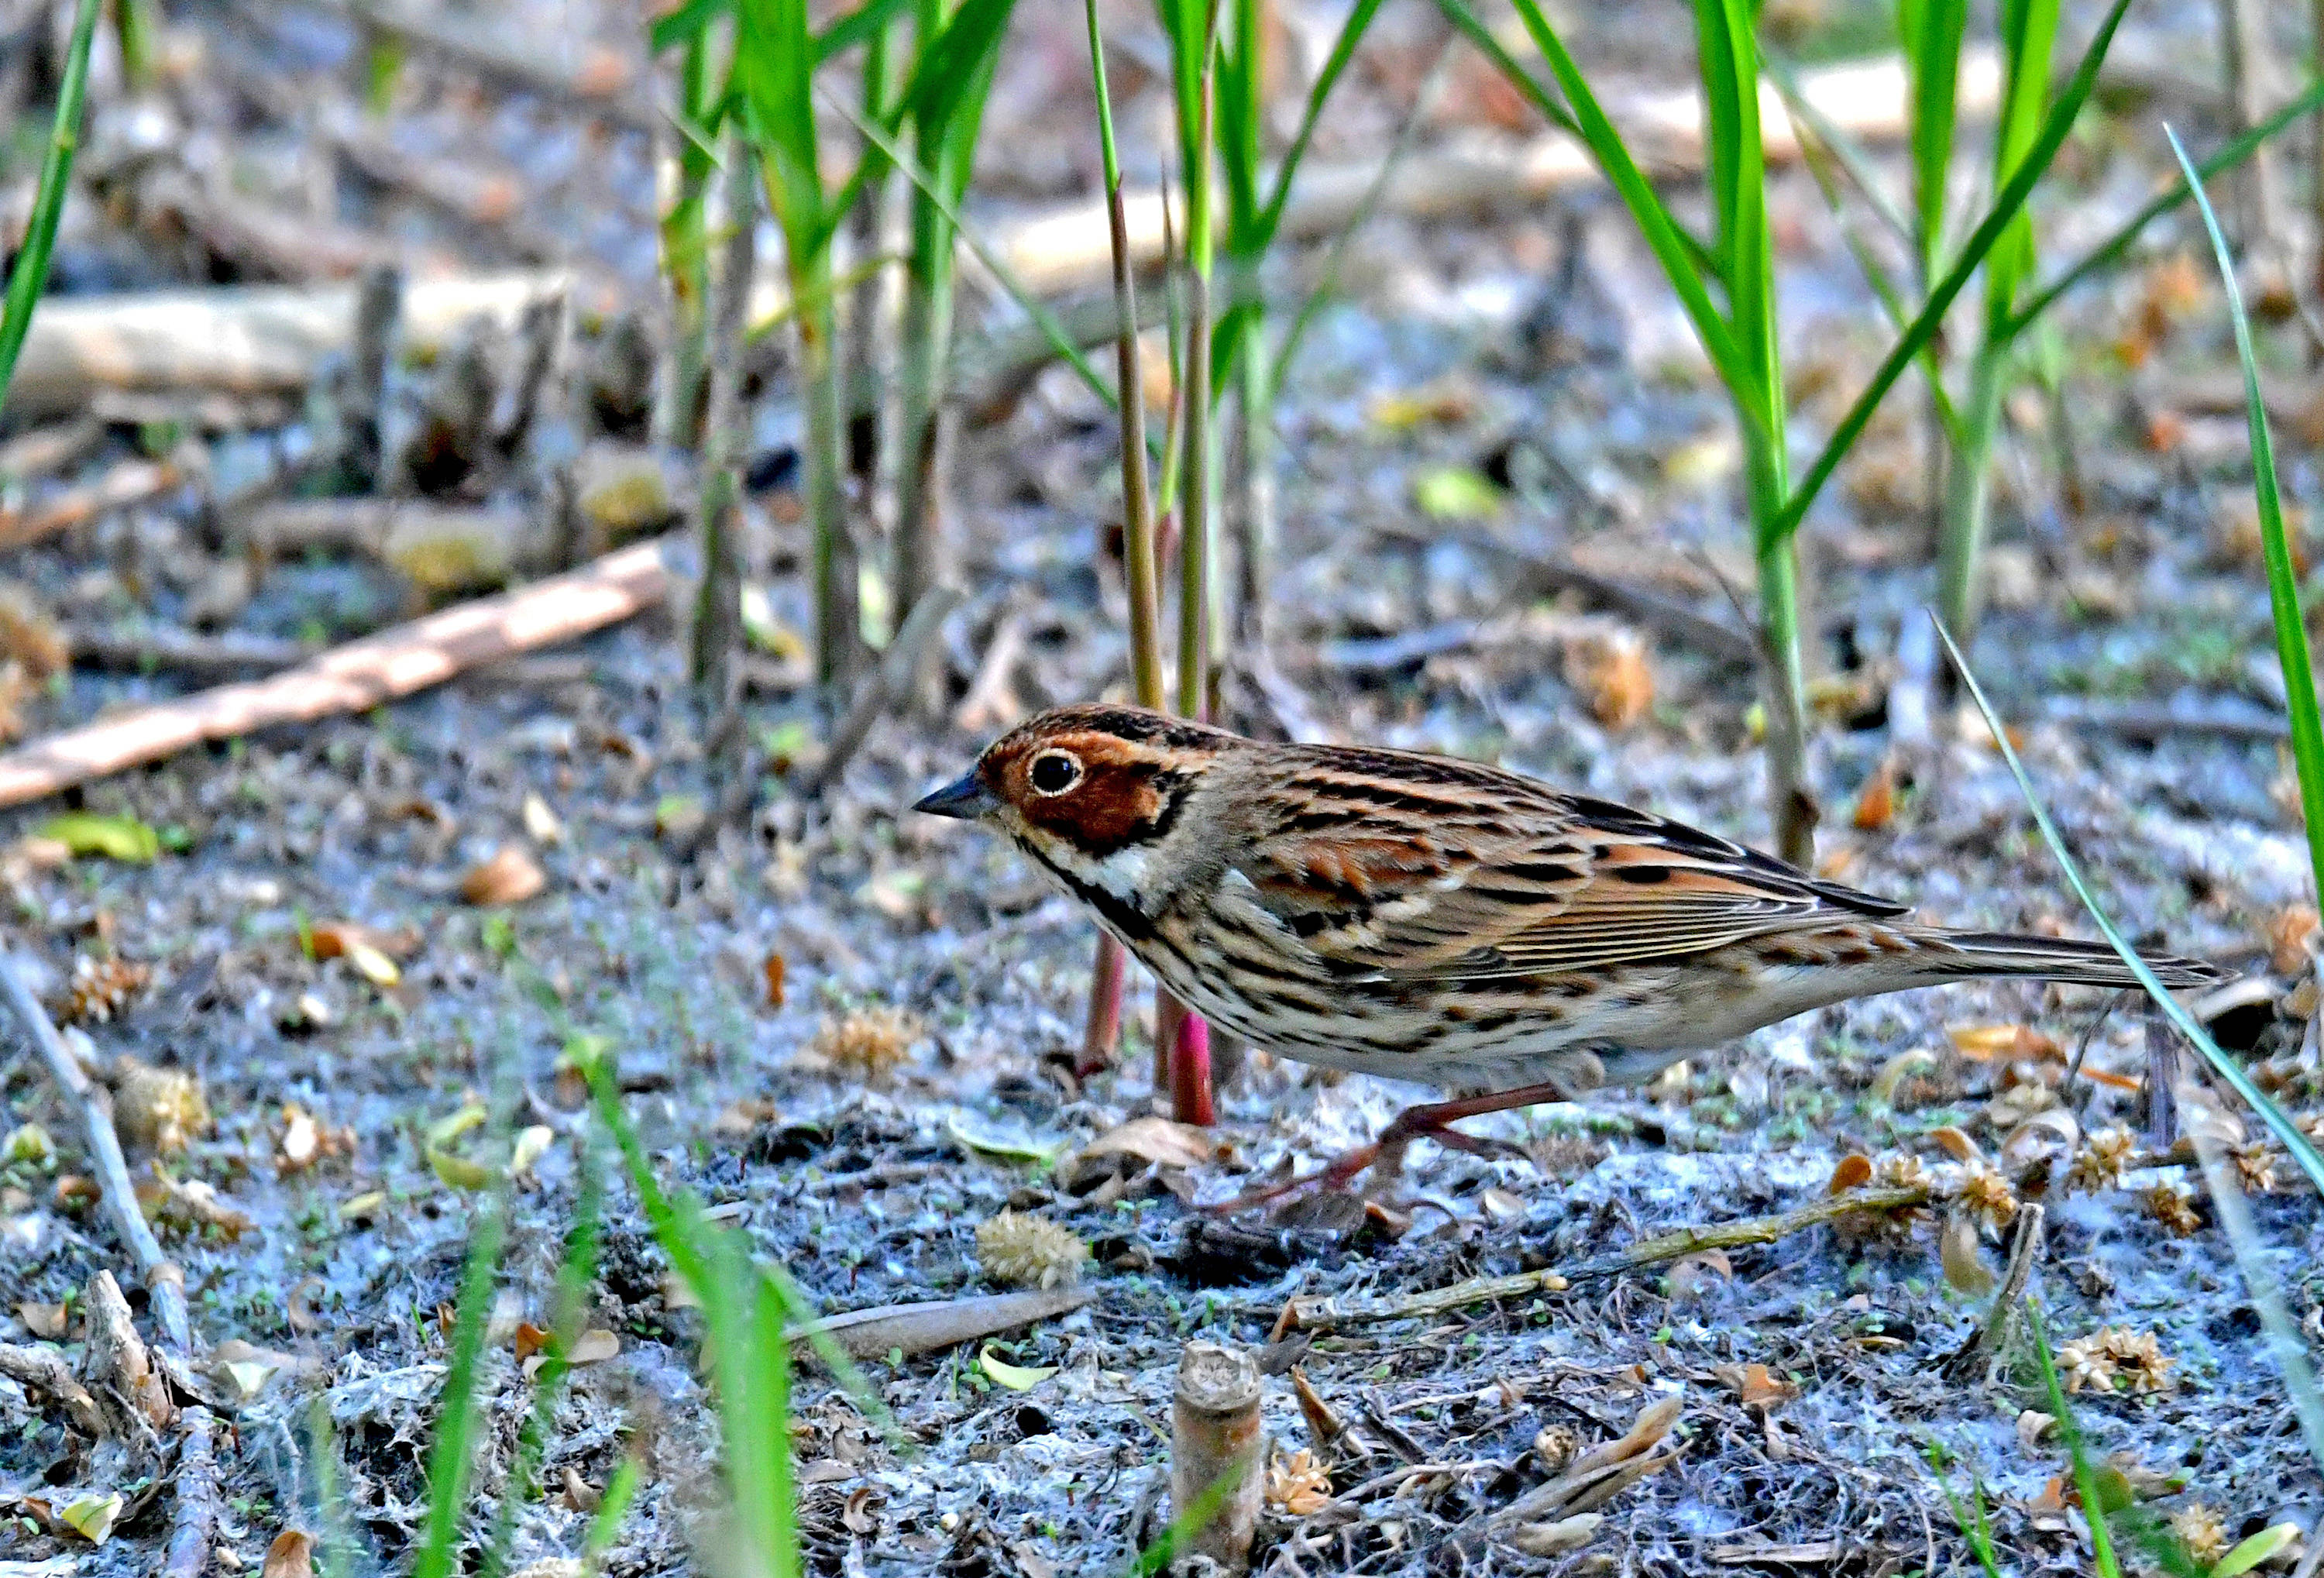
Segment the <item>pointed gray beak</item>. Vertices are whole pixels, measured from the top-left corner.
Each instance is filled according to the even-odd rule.
[[[999,801],[986,788],[977,771],[973,769],[958,780],[922,798],[911,807],[916,811],[954,819],[975,820],[998,808]]]

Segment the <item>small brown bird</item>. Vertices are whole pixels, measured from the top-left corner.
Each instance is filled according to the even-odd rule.
[[[1180,1000],[1240,1037],[1296,1060],[1485,1094],[1406,1110],[1372,1147],[1342,1158],[1325,1177],[1344,1182],[1388,1148],[1423,1133],[1461,1149],[1484,1147],[1444,1126],[1453,1120],[1644,1079],[1677,1059],[1812,1009],[1845,1000],[1976,977],[2013,976],[2121,988],[2136,983],[2107,946],[2076,940],[1949,929],[1904,920],[1907,907],[1847,888],[1689,826],[1461,760],[1390,750],[1266,743],[1136,707],[1090,704],[1040,714],[991,745],[967,775],[918,801],[916,810],[993,824],[1079,900]],[[2151,957],[2166,986],[2190,987],[2221,979],[2203,962]]]

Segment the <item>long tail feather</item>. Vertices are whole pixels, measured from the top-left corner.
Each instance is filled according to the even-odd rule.
[[[1926,966],[1934,977],[2021,976],[2089,985],[2130,987],[2139,983],[2113,949],[2106,943],[2011,934],[1942,931],[1930,934]],[[2227,978],[2226,972],[2208,963],[2165,955],[2144,955],[2144,961],[2166,986],[2174,990],[2215,984]]]

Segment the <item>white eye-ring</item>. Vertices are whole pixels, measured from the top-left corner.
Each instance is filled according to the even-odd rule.
[[[1050,750],[1035,756],[1028,770],[1028,783],[1035,793],[1046,797],[1053,797],[1068,791],[1080,782],[1084,775],[1084,769],[1080,760],[1070,752],[1060,750]]]

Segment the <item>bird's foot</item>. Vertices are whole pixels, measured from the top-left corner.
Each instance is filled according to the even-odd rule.
[[[1279,1180],[1204,1209],[1214,1215],[1231,1215],[1311,1193],[1340,1191],[1370,1169],[1376,1187],[1388,1186],[1401,1174],[1404,1153],[1412,1140],[1425,1138],[1449,1149],[1481,1156],[1525,1156],[1522,1149],[1504,1140],[1471,1135],[1449,1126],[1457,1118],[1476,1115],[1474,1103],[1460,1102],[1415,1106],[1397,1114],[1372,1143],[1346,1151],[1314,1173]]]

